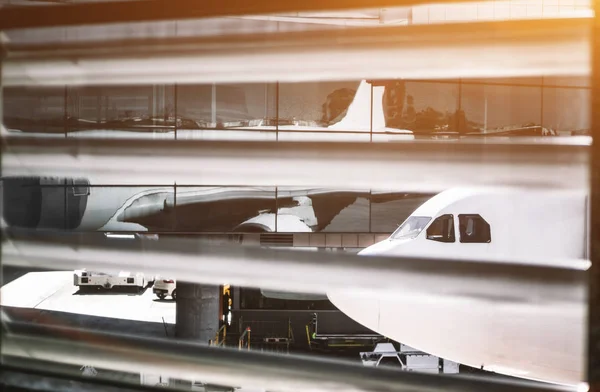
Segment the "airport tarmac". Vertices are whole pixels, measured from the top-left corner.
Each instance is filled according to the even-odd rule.
[[[173,336],[176,310],[175,301],[169,299],[160,300],[152,293],[152,289],[148,288],[138,293],[133,293],[129,287],[127,291],[118,289],[80,293],[79,288],[73,284],[73,271],[53,271],[49,272],[28,272],[4,285],[0,290],[0,304],[6,316],[12,319],[27,321],[42,320],[56,324],[125,333],[131,333],[147,335]]]

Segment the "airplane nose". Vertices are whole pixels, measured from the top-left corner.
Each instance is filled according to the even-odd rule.
[[[371,256],[380,255],[384,253],[385,251],[389,249],[390,245],[389,240],[386,240],[382,241],[367,247],[362,250],[358,252],[358,255],[363,256]]]
[[[375,249],[371,249],[374,247],[372,246],[368,246],[370,247],[365,248],[357,253],[357,255],[362,256],[367,256],[374,255],[378,253]]]
[[[363,256],[375,256],[394,255],[398,255],[398,246],[402,247],[407,241],[402,241],[386,239],[365,248],[357,253],[358,255]]]

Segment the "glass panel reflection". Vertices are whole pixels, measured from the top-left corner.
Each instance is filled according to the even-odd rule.
[[[341,120],[353,99],[359,84],[357,81],[349,81],[345,82],[296,83],[281,83],[279,87],[279,118],[283,120],[296,121],[305,126],[326,126],[331,125]]]
[[[564,136],[588,134],[591,127],[590,108],[591,94],[591,90],[587,89],[573,88],[559,88],[545,87],[543,98],[543,123],[544,127],[554,130],[560,135]]]
[[[455,128],[453,119],[457,111],[459,86],[457,81],[432,82],[426,81],[399,81],[374,83],[373,104],[373,116],[374,120],[373,131],[377,132],[380,128],[386,127],[385,131],[389,134],[392,129],[413,131],[415,135],[424,134],[438,131],[451,131]],[[380,109],[383,113],[380,124],[376,122]],[[378,140],[384,140],[381,136]],[[382,106],[379,110],[381,100]]]
[[[82,223],[78,229],[83,230],[116,231],[134,231],[138,232],[155,231],[158,227],[162,230],[169,230],[171,222],[163,212],[164,201],[173,195],[173,186],[137,187],[91,186],[88,201]]]
[[[312,140],[327,141],[369,141],[371,126],[371,85],[365,81],[349,81],[345,82],[297,83],[281,83],[279,87],[279,115],[278,134],[279,140],[292,141]]]
[[[288,187],[279,187],[278,192],[277,232],[369,232],[369,191],[353,191],[316,188],[312,189]]]
[[[186,85],[177,87],[177,110],[178,122],[177,139],[226,140],[276,140],[273,124],[277,116],[276,109],[276,88],[274,83],[258,83],[256,84],[238,84]]]
[[[563,134],[588,128],[589,77],[545,77],[447,80],[431,81],[425,80],[357,81],[317,83],[270,83],[211,85],[174,85],[47,88],[5,88],[4,93],[4,123],[11,136],[129,138],[226,140],[391,142],[418,138],[455,139],[467,135],[529,136]]]
[[[470,84],[466,81],[462,84],[461,97],[461,109],[464,113],[464,120],[459,122],[460,126],[459,131],[463,133],[480,133],[503,131],[541,125],[542,105],[541,87],[530,87],[474,84]]]
[[[151,218],[160,214],[163,207],[163,201],[173,194],[173,187],[100,186],[94,185],[84,178],[32,177],[4,177],[2,187],[3,217],[10,226],[37,229],[59,229],[85,231],[146,231],[156,226],[169,227],[167,223],[150,225]]]
[[[174,121],[173,114],[174,101],[173,86],[158,85],[153,86],[84,87],[42,88],[10,88],[4,90],[4,121],[12,136],[26,133],[30,136],[45,136],[62,134],[62,137],[139,138],[173,138]]]
[[[267,233],[271,232],[294,233],[328,232],[333,233],[391,233],[410,213],[431,196],[390,191],[347,190],[297,187],[262,187],[154,185],[140,186],[96,184],[85,178],[33,177],[4,177],[2,190],[3,217],[10,226],[38,229],[76,230],[81,231],[210,233]]]
[[[176,199],[166,201],[166,208],[173,208],[174,220],[173,230],[180,232],[275,232],[275,223],[276,195],[274,187],[186,187],[177,186]]]
[[[63,138],[66,130],[66,126],[65,119],[67,115],[66,111],[65,88],[13,88],[3,88],[3,123],[7,130],[14,134],[25,133],[29,135],[44,136],[50,136],[55,135]]]
[[[399,225],[422,204],[435,195],[433,194],[422,194],[400,193],[377,191],[373,191],[371,197],[371,231],[378,233],[391,233],[398,228]]]
[[[133,138],[153,138],[170,139],[174,137],[173,101],[173,87],[168,85],[158,85],[154,86],[83,87],[69,88],[67,92],[68,101],[69,127],[68,137]]]

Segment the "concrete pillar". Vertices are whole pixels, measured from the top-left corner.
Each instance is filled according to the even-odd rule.
[[[192,340],[208,344],[209,340],[214,340],[219,328],[220,288],[218,285],[203,285],[178,281],[176,291],[176,337],[179,339],[185,339]]]
[[[203,285],[178,281],[176,291],[176,338],[180,339],[193,340],[201,343],[208,344],[209,340],[214,340],[219,327],[220,307],[220,286]],[[168,386],[181,390],[191,390],[192,384],[192,380],[185,380],[171,379]],[[203,380],[193,380],[200,382]]]

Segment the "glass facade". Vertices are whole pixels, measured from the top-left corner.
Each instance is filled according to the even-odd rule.
[[[335,82],[156,85],[31,88],[4,88],[3,93],[3,123],[11,135],[53,138],[136,138],[195,140],[318,141],[392,142],[416,139],[451,139],[487,136],[565,136],[588,134],[590,126],[590,82],[588,78],[563,76],[489,79],[417,80],[354,80]],[[107,229],[189,232],[267,232],[392,233],[412,211],[432,195],[404,194],[400,183],[394,191],[277,188],[211,187],[206,184],[184,187],[165,183],[147,189],[96,184],[92,182],[86,205],[57,200],[69,192],[44,190],[36,196],[59,203],[65,222],[47,224],[68,228]],[[368,12],[360,17],[381,22],[404,20],[409,24],[567,16],[591,10],[590,0],[496,0],[461,4],[425,5]],[[123,211],[92,224],[84,211],[102,207],[96,194],[104,193],[102,202]],[[33,224],[36,217],[16,217]],[[68,217],[75,205],[79,205],[76,216]],[[247,21],[262,26],[272,22]],[[217,31],[221,21],[211,21]],[[121,200],[124,194],[133,199]],[[194,25],[193,20],[181,23]]]
[[[354,81],[330,83],[284,83],[223,85],[70,87],[66,88],[5,88],[4,93],[4,123],[9,133],[16,135],[56,138],[74,137],[281,141],[296,140],[387,142],[410,139],[524,136],[564,137],[587,134],[590,126],[590,88],[588,79],[576,77],[540,77],[534,78],[437,80]],[[186,187],[167,184],[145,187],[118,187],[92,181],[86,203],[67,201],[64,190],[42,191],[40,208],[54,209],[48,203],[57,203],[55,211],[62,211],[64,222],[52,222],[51,227],[85,230],[108,230],[192,233],[204,232],[357,233],[391,233],[421,204],[432,195],[405,194],[400,183],[393,191],[277,188],[213,187],[202,184]],[[15,217],[31,223],[36,217]],[[89,216],[102,216],[104,220],[96,222]],[[113,213],[108,217],[93,211],[101,211]],[[44,224],[50,214],[40,213]]]
[[[11,134],[51,137],[95,137],[116,138],[120,137],[215,140],[273,140],[363,141],[386,142],[424,137],[435,137],[446,133],[463,136],[484,133],[488,135],[515,129],[514,135],[529,135],[523,128],[538,127],[540,135],[568,135],[589,129],[589,81],[584,78],[546,78],[498,79],[356,81],[329,83],[283,83],[224,85],[144,86],[44,88],[5,88],[4,93],[4,123]]]
[[[267,232],[292,233],[390,233],[420,205],[433,195],[419,195],[388,191],[317,189],[304,188],[185,186],[170,185],[120,186],[104,184],[95,184],[85,179],[5,177],[3,181],[3,203],[4,219],[12,226],[29,228],[89,231],[126,232],[219,233],[263,233]]]

